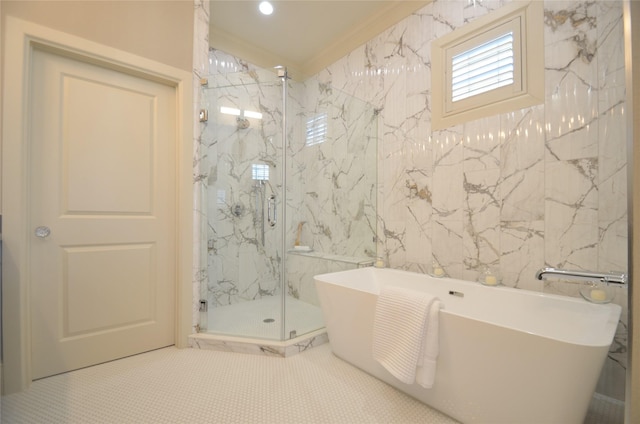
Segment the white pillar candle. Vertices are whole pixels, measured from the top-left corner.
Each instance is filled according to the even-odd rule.
[[[606,292],[604,290],[600,289],[595,289],[591,290],[590,295],[591,299],[598,301],[605,301],[607,298]]]
[[[497,285],[497,278],[493,275],[487,275],[485,278],[485,284],[493,286],[493,285]]]

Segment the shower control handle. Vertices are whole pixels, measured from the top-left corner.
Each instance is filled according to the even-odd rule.
[[[270,227],[274,227],[275,226],[277,221],[276,212],[276,196],[273,194],[269,196],[267,206],[267,219]]]

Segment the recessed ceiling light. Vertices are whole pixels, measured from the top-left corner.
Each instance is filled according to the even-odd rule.
[[[274,9],[272,4],[268,1],[262,1],[259,5],[259,9],[262,14],[266,15],[270,15],[273,13]]]

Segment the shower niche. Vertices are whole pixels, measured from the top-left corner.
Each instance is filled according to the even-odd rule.
[[[221,340],[226,336],[234,340],[252,340],[261,345],[276,344],[322,334],[324,325],[313,281],[314,274],[371,265],[375,260],[376,232],[376,203],[377,115],[372,106],[319,82],[313,78],[303,83],[288,78],[285,69],[262,69],[248,65],[220,51],[212,50],[210,54],[211,72],[202,82],[202,106],[209,116],[202,134],[203,157],[206,183],[203,201],[207,204],[206,232],[207,277],[201,288],[200,334],[214,335]]]

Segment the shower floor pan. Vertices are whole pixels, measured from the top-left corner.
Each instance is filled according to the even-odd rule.
[[[190,345],[195,348],[229,351],[286,357],[327,342],[328,341],[320,307],[299,300],[291,297],[287,297],[286,304],[285,341],[280,340],[281,328],[282,324],[280,298],[274,297],[270,297],[257,300],[244,302],[232,305],[209,308],[207,330],[193,335],[189,337]]]

